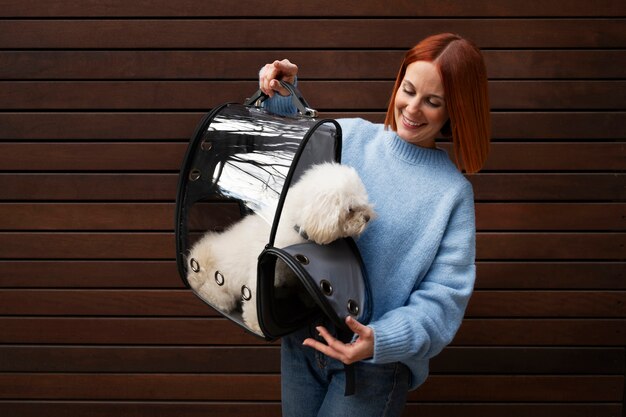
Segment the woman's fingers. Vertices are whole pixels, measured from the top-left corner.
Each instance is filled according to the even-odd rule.
[[[350,364],[361,360],[373,357],[374,343],[373,330],[369,327],[364,325],[353,319],[349,318],[345,321],[351,329],[359,336],[354,342],[346,344],[335,338],[331,335],[325,327],[321,326],[316,328],[320,335],[326,342],[326,345],[312,338],[305,339],[303,345],[313,348],[328,356],[338,360],[346,364]]]
[[[277,92],[282,95],[289,95],[289,91],[280,85],[279,79],[280,80],[293,84],[298,71],[298,67],[286,59],[273,61],[273,63],[267,64],[261,69],[259,80],[259,86],[262,91],[269,96],[272,97],[275,92]]]

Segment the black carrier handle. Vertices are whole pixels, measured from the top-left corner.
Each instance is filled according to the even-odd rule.
[[[318,116],[318,112],[310,107],[310,106],[301,93],[295,86],[282,80],[279,80],[280,84],[289,91],[292,99],[292,102],[302,117],[314,118]],[[260,89],[244,102],[244,105],[254,105],[258,107],[265,100],[270,97]]]

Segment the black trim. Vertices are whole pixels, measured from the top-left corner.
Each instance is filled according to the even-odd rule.
[[[270,246],[274,246],[275,239],[285,200],[293,178],[293,176],[301,156],[308,142],[311,137],[319,127],[327,123],[335,124],[337,136],[335,140],[335,153],[334,162],[341,163],[342,133],[341,127],[337,121],[333,119],[322,119],[313,125],[307,132],[301,142],[295,154],[281,191],[274,218],[268,244]]]
[[[175,226],[176,256],[178,272],[185,286],[190,288],[187,278],[187,269],[185,259],[186,246],[184,243],[184,238],[188,233],[186,225],[187,215],[185,193],[186,187],[188,183],[188,173],[191,167],[192,156],[194,156],[197,149],[197,143],[202,138],[203,133],[214,118],[221,110],[233,103],[226,103],[212,109],[209,113],[205,114],[197,126],[191,138],[185,154],[179,175],[179,179],[177,187],[177,192],[175,212]]]

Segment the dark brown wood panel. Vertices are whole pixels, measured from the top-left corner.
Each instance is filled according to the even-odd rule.
[[[626,224],[624,187],[626,124],[626,3],[612,0],[559,2],[499,0],[475,2],[427,0],[421,2],[360,0],[308,2],[201,0],[76,1],[41,0],[36,6],[15,0],[0,0],[0,416],[222,416],[280,416],[279,342],[267,343],[223,318],[182,285],[174,258],[174,202],[180,164],[191,134],[202,115],[220,103],[241,101],[256,90],[257,73],[262,64],[286,57],[300,65],[299,85],[307,100],[326,117],[361,117],[381,123],[396,71],[405,50],[427,35],[448,30],[472,39],[483,49],[489,79],[493,142],[492,153],[482,174],[468,176],[475,190],[477,230],[477,287],[457,337],[431,364],[431,378],[410,396],[404,415],[467,417],[615,417],[624,413],[626,357]],[[208,219],[195,219],[194,230],[215,229],[237,217],[225,206]],[[449,140],[440,143],[450,152]]]
[[[114,415],[120,417],[157,416],[171,416],[182,415],[190,417],[204,417],[208,415],[236,417],[247,417],[251,415],[262,417],[279,417],[281,412],[279,402],[254,402],[232,403],[200,402],[170,402],[164,401],[156,402],[78,401],[0,401],[0,411],[9,415],[18,415],[22,417],[38,417],[44,414],[51,417],[74,416],[107,417]],[[500,417],[504,415],[511,417],[615,417],[621,414],[622,406],[618,403],[463,403],[442,402],[431,403],[421,402],[408,402],[402,416],[407,417],[415,416],[432,417],[448,416],[453,417]]]
[[[143,142],[139,143],[117,142],[94,143],[74,142],[27,142],[0,142],[0,170],[24,171],[176,171],[180,169],[188,143]],[[624,142],[568,142],[546,143],[504,143],[496,142],[491,145],[491,152],[484,171],[599,171],[622,170],[626,156],[626,147]],[[450,156],[454,154],[450,143],[441,143],[440,147],[447,150]],[[556,153],[562,157],[555,159]]]
[[[582,292],[574,291],[534,291],[476,291],[473,295],[466,313],[466,317],[602,317],[613,318],[626,317],[626,291],[586,291]]]
[[[553,376],[461,376],[447,377],[432,376],[420,389],[408,395],[411,400],[428,401],[548,401],[576,402],[595,401],[620,401],[623,393],[623,376],[605,376],[589,377],[569,376],[565,377]]]
[[[50,417],[82,416],[97,417],[108,417],[112,416],[123,417],[173,416],[199,417],[214,416],[247,417],[252,415],[260,417],[281,417],[281,404],[277,401],[216,402],[209,402],[161,401],[157,402],[139,401],[128,402],[108,401],[36,401],[0,401],[0,412],[4,415],[27,417],[38,417],[44,414]],[[615,407],[598,406],[597,417],[603,417],[614,411]],[[558,409],[569,413],[582,407],[564,406]],[[585,411],[584,405],[581,410]]]
[[[0,33],[19,33],[20,36],[0,38],[0,49],[58,48],[66,49],[141,49],[200,48],[204,49],[277,48],[336,48],[339,39],[343,48],[377,48],[408,49],[421,39],[443,30],[458,33],[472,40],[481,48],[621,48],[626,47],[626,34],[623,30],[624,20],[614,18],[594,19],[403,19],[272,19],[252,20],[230,19],[206,19],[130,20],[122,19],[98,20],[0,20]],[[298,36],[277,36],[272,28],[280,27],[281,34],[297,34]]]
[[[139,230],[171,231],[174,227],[175,203],[1,203],[0,208],[0,231],[34,230],[69,231],[78,230],[120,231]],[[626,204],[622,203],[477,203],[476,208],[476,222],[478,231],[534,231],[538,230],[547,231],[621,231],[626,229]],[[211,216],[204,216],[196,226],[201,230],[211,230],[221,224],[219,219],[237,214],[239,209],[228,205],[221,206],[211,204]]]
[[[405,51],[395,50],[278,50],[200,51],[25,51],[17,51],[0,51],[0,79],[11,80],[92,80],[96,79],[151,80],[176,79],[255,80],[259,69],[263,64],[279,59],[287,58],[299,66],[300,85],[304,87],[312,80],[323,79],[343,80],[366,79],[393,80]],[[626,58],[626,50],[554,50],[483,50],[489,78],[494,80],[501,79],[613,79],[626,77],[626,68],[621,64]],[[563,62],[572,62],[576,65],[563,65]]]
[[[67,110],[76,109],[131,110],[145,109],[162,110],[178,109],[185,110],[199,110],[211,108],[230,101],[242,102],[257,90],[259,82],[251,81],[240,82],[220,81],[138,81],[131,84],[123,81],[57,81],[53,82],[33,81],[18,81],[14,82],[0,82],[0,109],[11,110]],[[493,110],[542,110],[585,109],[626,110],[626,104],[623,99],[626,94],[626,81],[491,81],[490,86],[490,105]],[[393,85],[393,81],[311,81],[299,87],[308,102],[320,110],[337,109],[374,110],[385,111]]]
[[[626,341],[626,321],[622,319],[523,319],[466,319],[461,326],[453,342],[455,345],[478,346],[596,346],[624,346]]]
[[[159,317],[163,316],[180,317],[218,317],[217,313],[188,290],[4,290],[0,290],[0,316],[142,316]],[[467,318],[530,317],[589,317],[626,318],[626,291],[491,291],[477,290],[472,298],[466,313]]]
[[[115,375],[81,374],[14,374],[0,376],[0,398],[9,399],[64,399],[71,394],[75,399],[140,400],[177,400],[275,401],[280,399],[279,375],[212,375],[190,374],[177,375],[141,374]],[[424,383],[421,389],[410,394],[409,398],[414,401],[467,401],[472,399],[479,401],[544,401],[549,399],[562,402],[617,401],[621,400],[624,376],[433,376]]]
[[[174,259],[165,261],[93,260],[53,260],[49,261],[37,260],[0,260],[0,287],[5,288],[153,288],[159,289],[170,288],[181,289],[183,285],[177,271]],[[534,262],[527,261],[491,262],[483,262],[479,261],[477,265],[477,276],[476,289],[574,289],[603,290],[612,289],[621,290],[626,289],[623,271],[626,266],[624,262],[573,261],[569,262],[548,261]]]
[[[88,233],[72,232],[62,233],[40,232],[25,233],[13,232],[1,232],[0,237],[0,258],[9,259],[171,259],[175,256],[174,234],[158,232],[152,233],[105,233]],[[486,232],[477,234],[477,260],[521,260],[525,259],[544,260],[623,260],[624,249],[626,242],[626,233],[499,233]]]
[[[189,113],[155,112],[144,113],[134,112],[115,113],[111,112],[87,112],[83,113],[51,112],[0,112],[0,140],[108,140],[173,140],[188,141],[204,112]],[[626,136],[626,112],[497,112],[492,114],[492,132],[494,139],[509,139],[584,140],[589,141],[611,139],[623,140]],[[323,112],[319,116],[333,118],[359,117],[376,122],[384,122],[384,112]]]
[[[530,0],[522,3],[512,0],[493,0],[487,3],[477,2],[466,3],[449,0],[422,0],[417,8],[413,2],[394,0],[383,3],[370,0],[348,0],[340,2],[329,0],[321,0],[314,3],[292,3],[274,0],[247,0],[244,7],[226,0],[214,0],[209,3],[198,0],[180,0],[175,7],[167,0],[141,0],[130,3],[119,0],[110,0],[104,3],[93,2],[46,0],[41,1],[38,8],[32,8],[17,0],[1,0],[2,16],[11,17],[139,17],[145,16],[190,17],[206,16],[219,17],[231,16],[252,17],[295,16],[341,16],[428,17],[469,16],[579,16],[584,17],[601,16],[612,17],[626,14],[626,8],[619,1],[599,0],[590,8],[589,3],[581,0],[572,0],[566,9],[557,2],[546,2],[538,0]]]
[[[0,197],[0,201],[31,201],[35,200],[64,201],[175,201],[178,174],[146,173],[107,174],[91,173],[46,173],[26,174],[0,173],[0,189],[4,190]],[[540,201],[557,202],[562,200],[583,202],[587,201],[606,202],[625,201],[626,191],[623,186],[625,176],[621,173],[609,174],[492,174],[486,173],[473,175],[468,177],[474,188],[475,197],[478,202],[489,201]]]
[[[223,318],[67,318],[47,317],[39,318],[19,317],[0,317],[0,343],[21,344],[66,344],[131,345],[135,344],[150,345],[268,345],[265,341],[247,332],[242,328]]]
[[[175,261],[173,259],[165,261],[146,260],[140,261],[116,260],[109,261],[105,260],[86,261],[82,260],[58,261],[27,260],[19,261],[0,260],[0,287],[43,288],[183,288],[183,283],[178,273]]]
[[[228,320],[219,318],[73,318],[51,317],[0,317],[0,344],[40,344],[157,345],[267,345],[263,340],[251,335]],[[621,347],[626,344],[626,319],[525,319],[477,319],[465,319],[453,342],[452,346],[522,346]]]
[[[69,372],[92,373],[275,373],[280,372],[280,350],[279,346],[227,347],[206,347],[186,346],[172,347],[150,346],[31,346],[0,346],[0,371],[5,372]],[[448,347],[433,360],[430,369],[432,374],[540,374],[592,374],[622,375],[624,370],[624,348],[595,348],[455,347]]]
[[[487,289],[586,289],[590,290],[603,289],[626,289],[626,279],[624,279],[624,272],[626,265],[623,261],[617,262],[558,262],[544,261],[538,262],[525,261],[521,262],[477,262],[477,277],[476,288]]]

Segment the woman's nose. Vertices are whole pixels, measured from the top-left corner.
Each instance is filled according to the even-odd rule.
[[[415,98],[409,102],[407,108],[408,106],[408,109],[411,113],[416,114],[421,112],[421,109],[420,100]]]

